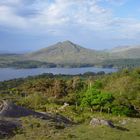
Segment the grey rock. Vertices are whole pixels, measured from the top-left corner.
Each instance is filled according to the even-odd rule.
[[[115,127],[113,123],[111,122],[113,121],[101,119],[96,118],[92,118],[91,122],[90,120],[90,125],[94,126],[98,126],[102,125],[112,127],[110,128],[114,128]]]
[[[16,118],[24,117],[27,116],[31,116],[36,117],[41,119],[50,120],[55,122],[68,124],[72,124],[72,122],[68,119],[63,116],[59,115],[53,115],[49,113],[42,113],[31,110],[21,106],[19,106],[13,103],[6,101],[2,100],[1,102],[0,109],[0,117]]]

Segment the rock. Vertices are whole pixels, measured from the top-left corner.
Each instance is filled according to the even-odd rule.
[[[21,127],[20,123],[18,122],[4,120],[0,120],[0,139],[6,137],[12,136],[14,133],[14,132],[16,129]]]
[[[137,119],[134,119],[133,122],[136,123],[137,121]]]
[[[31,116],[48,121],[49,122],[53,122],[58,125],[55,126],[64,127],[69,126],[73,124],[74,123],[67,118],[58,114],[52,114],[45,112],[47,113],[34,112],[36,111],[31,110],[21,106],[19,106],[13,103],[2,100],[0,103],[0,139],[5,137],[9,137],[14,135],[17,129],[18,128],[22,128],[22,123],[21,125],[20,117]]]
[[[125,120],[124,119],[121,123],[121,125],[126,125],[127,121]]]
[[[96,118],[92,118],[91,122],[90,120],[90,125],[94,126],[98,126],[102,125],[112,127],[110,128],[114,128],[115,127],[113,123],[109,120],[100,119]]]
[[[9,102],[2,100],[1,102],[0,113],[0,117],[7,117],[14,118],[23,117],[31,115],[36,116],[43,116],[43,114],[39,113],[23,107],[13,104],[15,103]]]
[[[36,112],[34,111],[21,106],[19,106],[13,103],[2,100],[1,102],[0,109],[0,117],[4,117],[5,119],[5,117],[12,118],[18,118],[27,116],[31,116],[46,120],[50,120],[55,122],[68,124],[72,124],[72,122],[68,119],[63,116],[59,115],[53,115],[49,113],[44,113]]]
[[[64,105],[59,108],[59,110],[63,110],[68,106],[70,105],[68,103],[64,103]]]

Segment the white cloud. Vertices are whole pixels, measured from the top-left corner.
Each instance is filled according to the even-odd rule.
[[[84,26],[92,26],[93,29],[97,29],[98,26],[99,28],[103,27],[105,23],[106,25],[107,19],[110,15],[110,12],[107,10],[97,5],[97,0],[76,0],[78,1],[73,0],[69,1],[70,0],[57,0],[53,3],[52,3],[46,7],[42,8],[40,11],[40,16],[39,14],[36,18],[32,19],[37,21],[36,22],[40,23],[43,25],[63,25],[76,24]]]
[[[22,4],[22,0],[1,0],[0,3],[0,5],[4,5],[15,6]]]
[[[139,38],[140,32],[140,21],[133,19],[128,19],[126,20],[122,19],[123,23],[122,21],[122,24],[120,24],[121,28],[120,26],[121,31],[120,29],[120,35],[122,36],[120,36],[123,40],[123,38],[126,39],[134,39]]]
[[[136,37],[136,35],[140,33],[140,21],[133,19],[124,18],[120,18],[114,15],[113,15],[111,7],[110,9],[105,8],[99,4],[100,2],[104,1],[114,3],[118,3],[120,4],[125,2],[127,0],[56,0],[52,1],[44,0],[35,0],[29,3],[28,2],[30,1],[24,0],[3,0],[5,1],[0,1],[0,25],[22,29],[25,31],[29,31],[30,32],[34,31],[39,32],[49,32],[53,30],[56,34],[56,32],[60,34],[65,30],[69,30],[69,28],[75,27],[75,28],[91,30],[93,31],[106,32],[111,34],[114,33],[114,36],[128,38]],[[20,13],[21,10],[26,10],[24,11],[31,10],[36,11],[34,15],[32,16],[28,16]]]
[[[22,28],[26,26],[26,22],[25,19],[19,16],[14,13],[14,9],[13,9],[10,7],[2,5],[1,7],[0,5],[0,25],[3,25],[9,27],[7,26],[14,27]]]
[[[3,21],[3,17],[5,17],[4,21],[11,26],[11,22],[8,17],[10,17],[14,19],[17,18],[17,20],[13,20],[14,23],[15,21],[15,26],[19,25],[19,20],[26,22],[27,25],[32,27],[33,24],[38,24],[38,26],[51,26],[64,25],[68,25],[72,23],[76,24],[80,24],[81,22],[82,26],[84,23],[88,24],[94,24],[92,25],[98,24],[99,20],[98,22],[99,18],[103,18],[103,14],[104,16],[106,14],[106,10],[103,8],[98,6],[97,4],[97,0],[70,0],[72,1],[66,0],[55,0],[54,2],[50,2],[44,1],[42,2],[38,0],[30,6],[35,10],[37,11],[37,14],[30,18],[21,16],[16,13],[16,11],[15,7],[8,6],[7,4],[20,4],[23,2],[20,0],[6,0],[4,4],[5,4],[5,12],[3,9],[1,12],[0,21]],[[3,8],[3,6],[0,2],[0,7]],[[18,7],[17,8],[19,11]]]

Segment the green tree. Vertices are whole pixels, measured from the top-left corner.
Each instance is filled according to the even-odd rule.
[[[96,89],[95,87],[91,87],[91,88],[87,90],[81,102],[81,106],[84,107],[90,107],[92,112],[94,107],[95,108],[98,110],[99,109],[102,113],[103,107],[108,106],[110,106],[107,104],[111,104],[113,102],[114,98],[112,95],[113,94],[107,93],[101,92],[101,91]]]

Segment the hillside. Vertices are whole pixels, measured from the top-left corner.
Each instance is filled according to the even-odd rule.
[[[114,48],[110,50],[103,51],[99,51],[82,47],[81,46],[71,42],[72,41],[65,41],[63,42],[59,42],[53,45],[39,50],[31,53],[21,54],[0,54],[0,67],[8,67],[23,68],[27,68],[48,67],[81,67],[94,66],[113,67],[117,67],[121,68],[128,67],[135,67],[140,66],[140,61],[139,63],[140,55],[140,46],[122,46]]]
[[[124,58],[127,59],[131,59],[140,58],[140,46],[120,46],[122,47],[117,47],[111,50],[109,50],[109,53],[113,56],[117,58],[124,59]]]
[[[63,41],[65,42],[60,42],[51,46],[48,47],[35,52],[30,53],[25,55],[26,57],[26,59],[40,61],[58,64],[97,64],[105,60],[120,59],[135,59],[140,58],[140,46],[125,46],[117,47],[113,49],[106,51],[99,51],[85,48],[73,43],[69,41]]]
[[[35,60],[47,62],[59,64],[86,64],[84,63],[90,64],[94,64],[99,62],[103,60],[108,58],[108,53],[101,52],[85,48],[82,47],[69,41],[63,41],[65,42],[60,42],[56,44],[46,48],[40,50],[26,55],[26,58],[30,60]]]
[[[117,140],[118,137],[121,140],[132,140],[132,136],[134,140],[140,140],[140,100],[139,102],[140,94],[140,69],[136,69],[126,70],[120,71],[116,73],[102,75],[77,75],[73,76],[67,75],[50,75],[46,74],[25,78],[15,79],[7,81],[1,82],[0,83],[0,139],[7,140],[57,140],[55,139],[62,140]],[[111,126],[106,122],[110,122]]]

